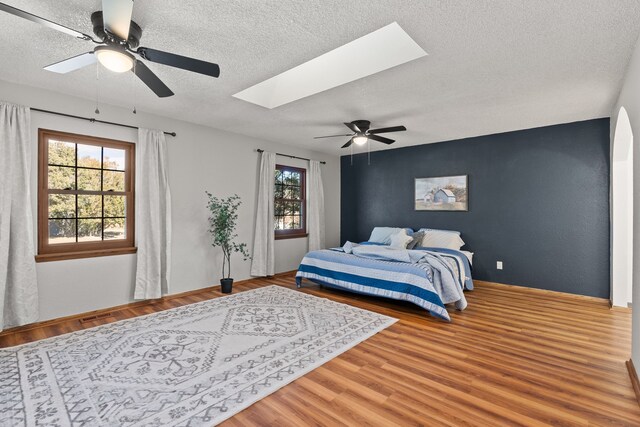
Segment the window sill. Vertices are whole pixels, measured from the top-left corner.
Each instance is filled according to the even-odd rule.
[[[275,240],[281,240],[299,238],[304,238],[308,237],[308,233],[298,233],[296,234],[285,234],[275,235]]]
[[[39,254],[35,256],[35,262],[41,262],[58,261],[65,260],[86,258],[107,256],[137,253],[137,247],[127,247],[125,248],[119,248],[107,249],[93,250],[74,252],[43,254]]]

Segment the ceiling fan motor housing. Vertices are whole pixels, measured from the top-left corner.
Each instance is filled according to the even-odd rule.
[[[370,126],[370,121],[368,120],[355,120],[351,122],[351,123],[356,126],[364,133],[369,130]]]
[[[103,15],[103,11],[97,11],[91,14],[91,19],[93,26],[93,32],[99,39],[109,43],[114,43],[121,44],[124,42],[113,35],[108,33],[104,30]],[[130,22],[129,36],[126,42],[131,50],[132,49],[138,48],[142,34],[142,30],[138,24],[133,21]]]

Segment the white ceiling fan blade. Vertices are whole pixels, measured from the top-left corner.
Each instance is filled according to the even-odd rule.
[[[45,70],[63,74],[79,69],[92,64],[95,64],[97,59],[93,52],[87,52],[50,65],[44,67]]]
[[[129,33],[130,25],[133,9],[133,0],[102,0],[103,14],[103,21],[105,30],[123,40],[127,40]]]
[[[94,40],[90,36],[49,20],[13,7],[3,3],[0,3],[0,11],[2,11],[45,26],[62,32],[84,40]]]

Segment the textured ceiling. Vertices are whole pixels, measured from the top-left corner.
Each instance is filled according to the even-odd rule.
[[[143,29],[141,45],[220,63],[221,77],[216,79],[155,64],[148,65],[177,95],[159,100],[145,87],[138,85],[136,92],[138,110],[198,123],[251,136],[338,154],[345,138],[313,140],[313,136],[345,132],[342,122],[368,118],[374,127],[405,125],[409,130],[398,135],[392,148],[559,123],[608,116],[617,96],[626,66],[639,32],[640,6],[636,0],[425,0],[421,1],[283,0],[275,1],[135,0],[133,18]],[[430,55],[383,72],[271,110],[231,97],[237,92],[395,21]],[[94,66],[64,76],[48,72],[41,67],[92,49],[94,45],[0,12],[0,79],[92,99],[96,93],[96,72]],[[99,0],[3,0],[3,2],[92,35],[90,13],[101,8]],[[131,73],[123,75],[101,72],[100,102],[133,107],[133,79]],[[375,143],[371,149],[387,148]]]

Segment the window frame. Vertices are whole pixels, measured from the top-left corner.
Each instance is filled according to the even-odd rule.
[[[276,164],[276,170],[284,171],[297,172],[301,174],[301,192],[300,190],[301,198],[299,199],[276,199],[275,194],[275,182],[274,185],[274,207],[276,200],[289,201],[297,201],[301,202],[301,227],[297,229],[274,230],[275,240],[299,238],[307,237],[308,235],[306,226],[307,224],[307,205],[306,182],[306,176],[307,170],[304,168],[289,166],[288,165]],[[275,218],[275,211],[274,213],[274,220]]]
[[[135,241],[135,143],[46,129],[38,129],[38,229],[38,253],[35,260],[39,262],[116,255],[136,252]],[[49,198],[50,194],[122,195],[126,197],[125,223],[126,238],[121,240],[103,240],[97,241],[49,244]],[[51,139],[77,144],[98,146],[125,150],[124,192],[77,190],[49,190],[48,185],[48,146]],[[77,159],[74,168],[77,177]]]

